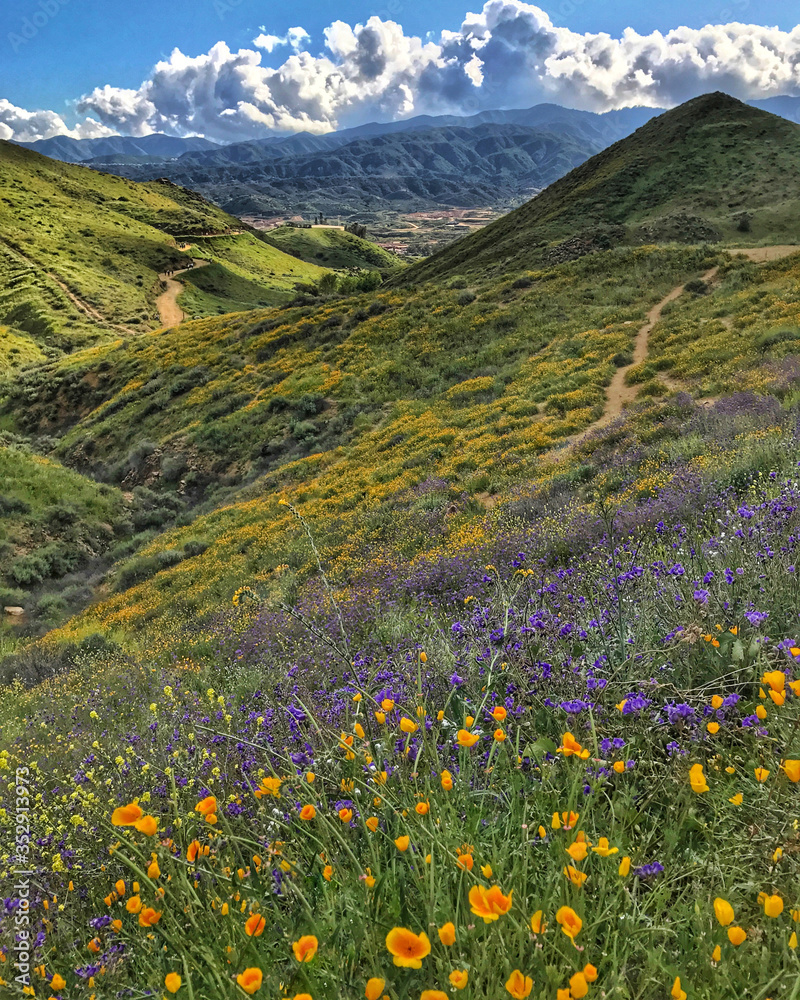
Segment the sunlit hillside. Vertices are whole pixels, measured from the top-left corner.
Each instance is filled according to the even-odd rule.
[[[800,841],[796,811],[800,772],[800,583],[800,246],[795,245],[797,126],[714,94],[664,114],[506,217],[411,268],[390,275],[372,246],[300,230],[268,239],[209,213],[215,232],[200,234],[191,194],[137,186],[131,216],[107,207],[110,196],[134,199],[125,180],[100,179],[86,190],[114,272],[127,289],[104,326],[84,308],[109,310],[87,242],[70,254],[56,204],[52,237],[6,240],[18,312],[0,313],[0,608],[0,875],[11,884],[20,870],[11,845],[25,804],[27,910],[10,894],[0,912],[0,996],[92,1000],[147,996],[215,1000],[253,996],[286,1000],[593,1000],[796,1000],[800,992]],[[141,231],[141,287],[114,238],[160,206],[163,228]],[[31,985],[13,979],[22,910],[29,917]],[[56,172],[77,185],[86,172],[34,158],[24,167]],[[193,268],[144,290],[164,260]],[[169,300],[172,321],[155,327],[153,292]],[[196,231],[176,234],[183,205]]]

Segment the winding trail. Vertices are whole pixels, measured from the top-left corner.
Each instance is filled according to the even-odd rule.
[[[626,384],[625,379],[630,368],[647,360],[650,333],[660,318],[665,305],[680,297],[686,284],[682,283],[674,288],[648,312],[646,322],[638,331],[634,342],[633,361],[631,365],[617,369],[606,391],[606,402],[602,416],[582,431],[566,439],[559,447],[570,447],[581,441],[592,431],[611,422],[620,416],[626,406],[635,401],[638,393],[638,386]],[[727,253],[744,256],[757,263],[772,262],[800,252],[800,245],[777,245],[773,246],[750,248],[727,248]],[[681,388],[679,381],[663,374],[660,379],[673,391]],[[701,275],[701,280],[709,283],[716,275],[720,267],[716,266]],[[727,317],[722,317],[723,325],[730,326],[731,320]],[[704,403],[711,403],[712,399],[704,399]]]
[[[184,284],[163,272],[159,277],[162,283],[166,286],[164,291],[158,296],[156,303],[162,328],[171,328],[179,325],[185,318],[185,314],[177,303],[178,296],[184,291]],[[172,273],[174,275],[179,275],[208,265],[211,261],[200,259],[194,259],[191,266]]]
[[[630,369],[646,360],[648,355],[649,337],[653,328],[660,318],[665,306],[679,297],[684,292],[684,282],[674,288],[648,312],[646,322],[638,331],[635,338],[632,364],[617,369],[606,391],[606,402],[603,415],[586,430],[589,431],[606,424],[620,416],[625,406],[633,402],[638,394],[638,386],[626,384],[626,376]],[[713,279],[719,268],[715,266],[703,274],[701,280],[708,282]]]

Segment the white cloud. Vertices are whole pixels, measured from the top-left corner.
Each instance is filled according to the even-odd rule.
[[[460,28],[423,39],[406,35],[399,23],[373,16],[363,24],[350,25],[337,19],[324,32],[324,50],[313,56],[307,49],[309,34],[300,26],[279,37],[263,29],[251,48],[234,51],[220,41],[204,54],[189,57],[176,48],[135,91],[104,85],[78,100],[77,112],[91,116],[92,126],[139,134],[155,131],[203,135],[220,140],[255,138],[271,130],[323,132],[375,118],[389,119],[424,113],[472,112],[485,108],[528,106],[544,100],[600,112],[634,104],[668,108],[700,93],[720,89],[744,99],[800,92],[800,25],[789,32],[772,27],[734,23],[643,35],[627,28],[619,39],[604,33],[579,33],[555,25],[543,9],[519,0],[488,0],[480,11],[466,15]],[[21,112],[15,125],[6,120],[4,130],[51,131],[58,116],[51,112]],[[262,56],[284,46],[293,50],[279,67],[263,66]]]
[[[293,27],[288,29],[286,35],[280,36],[263,33],[267,30],[262,27],[261,32],[253,41],[253,45],[271,54],[276,48],[289,45],[295,52],[300,51],[311,38],[308,32],[302,27]]]
[[[115,130],[92,119],[88,118],[73,129],[69,128],[64,121],[57,113],[47,110],[37,110],[31,111],[15,106],[5,99],[0,99],[0,139],[9,140],[13,138],[19,141],[33,141],[58,135],[66,135],[76,139],[85,138],[96,138],[115,134]]]

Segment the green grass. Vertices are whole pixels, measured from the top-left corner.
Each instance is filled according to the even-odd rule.
[[[296,259],[253,234],[243,234],[226,238],[195,239],[186,251],[192,257],[211,261],[210,266],[179,276],[187,287],[179,301],[181,306],[192,317],[201,317],[251,309],[262,306],[283,304],[295,296],[296,285],[316,285],[327,271],[322,267]]]
[[[642,244],[675,240],[692,243],[713,239],[742,246],[796,242],[800,220],[800,182],[794,166],[800,154],[800,127],[794,123],[743,104],[723,94],[710,94],[693,100],[647,123],[631,136],[607,148],[553,184],[530,202],[431,258],[415,265],[395,280],[406,284],[432,279],[442,281],[457,275],[509,274],[544,262],[557,244],[577,236],[587,239],[594,248],[622,243]],[[742,214],[747,216],[746,230],[742,228]]]
[[[91,597],[87,571],[97,569],[97,562],[123,537],[133,534],[132,514],[137,504],[126,502],[120,489],[89,479],[51,459],[32,453],[21,443],[0,443],[0,591],[0,605],[21,605],[27,613],[26,625],[35,631],[54,624],[83,607]]]
[[[265,231],[263,238],[285,252],[305,261],[336,270],[350,269],[389,270],[403,265],[400,259],[372,242],[341,230],[319,228],[303,229],[287,226],[283,226]]]
[[[14,332],[7,326],[0,326],[0,373],[4,373],[17,368],[39,363],[45,360],[45,354],[28,333]]]
[[[61,434],[57,454],[110,481],[143,482],[169,493],[176,487],[162,475],[167,462],[176,467],[194,517],[189,525],[152,540],[135,558],[151,559],[161,551],[181,551],[188,538],[199,538],[209,547],[197,557],[168,566],[101,607],[98,619],[134,620],[163,613],[164,588],[175,588],[182,603],[201,614],[228,598],[241,577],[271,571],[285,559],[275,549],[277,534],[286,528],[275,502],[283,490],[301,499],[320,524],[323,542],[343,565],[352,546],[386,542],[397,496],[430,476],[443,478],[458,492],[500,491],[529,478],[539,456],[590,424],[602,411],[605,387],[615,370],[609,358],[630,349],[632,335],[649,307],[675,285],[701,273],[711,262],[703,249],[647,249],[613,251],[532,275],[523,286],[491,281],[465,298],[463,289],[425,288],[408,297],[393,293],[326,300],[325,304],[212,318],[140,338],[134,350],[123,342],[74,355],[6,384],[2,412],[29,432],[45,426]],[[148,452],[131,475],[131,461],[123,459],[135,441],[149,442]],[[424,534],[402,542],[409,559],[427,543]],[[78,423],[60,423],[77,406],[84,406]],[[307,558],[298,551],[289,561],[305,573]],[[375,516],[360,516],[366,502]]]
[[[28,335],[44,352],[63,353],[96,342],[146,331],[160,325],[155,305],[159,273],[188,265],[192,254],[216,260],[219,266],[186,293],[185,309],[200,316],[284,301],[298,283],[315,283],[326,271],[283,253],[249,233],[220,240],[202,239],[201,233],[243,230],[243,223],[186,189],[160,182],[137,183],[82,167],[52,160],[3,141],[0,148],[0,322],[19,335]],[[96,314],[89,315],[72,302],[57,282],[61,282]],[[177,250],[187,240],[199,240],[197,250]]]

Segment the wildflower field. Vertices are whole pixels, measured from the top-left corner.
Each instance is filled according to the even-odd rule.
[[[127,654],[86,647],[71,671],[26,692],[19,685],[2,691],[2,821],[7,835],[19,796],[29,800],[35,893],[30,912],[31,996],[67,998],[137,996],[440,999],[446,997],[790,998],[799,996],[800,624],[795,560],[800,533],[796,408],[742,393],[706,408],[681,397],[659,416],[683,428],[682,447],[660,444],[659,474],[650,472],[640,439],[657,411],[642,409],[584,441],[570,468],[590,454],[616,486],[594,492],[555,469],[547,485],[516,492],[469,546],[432,548],[425,559],[364,564],[359,586],[336,588],[322,569],[291,606],[265,601],[255,580],[204,626],[205,653],[190,660],[158,643]],[[19,907],[8,899],[0,928],[6,996],[26,995],[13,978]],[[313,526],[288,502],[283,506],[316,560]],[[432,482],[418,487],[418,497],[442,489]],[[14,871],[4,845],[3,877]]]

